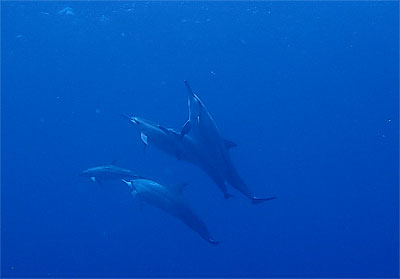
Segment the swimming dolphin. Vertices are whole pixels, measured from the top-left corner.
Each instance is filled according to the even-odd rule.
[[[211,159],[209,161],[214,163],[215,168],[218,168],[219,171],[224,180],[248,198],[255,204],[264,201],[275,199],[275,197],[264,198],[256,197],[239,175],[228,152],[230,148],[237,145],[231,141],[224,140],[221,136],[216,124],[209,112],[199,98],[193,91],[187,81],[184,81],[187,89],[188,97],[189,118],[183,127],[180,134],[181,138],[184,138],[191,133],[192,138],[196,139],[197,142],[203,146],[203,148]]]
[[[213,162],[210,161],[211,158],[207,155],[207,150],[204,150],[204,146],[199,144],[189,135],[182,137],[179,132],[171,128],[167,128],[138,117],[131,117],[124,115],[124,117],[134,124],[140,134],[140,137],[145,146],[149,145],[153,145],[160,150],[176,158],[190,163],[197,166],[205,172],[217,185],[223,193],[225,198],[231,197],[227,190],[225,182],[218,169]]]
[[[102,181],[106,180],[110,180],[133,179],[141,178],[143,177],[137,175],[131,170],[121,168],[112,164],[108,165],[102,166],[100,166],[89,168],[81,173],[79,174],[82,176],[86,177],[90,177],[91,180],[100,183],[98,184],[102,184]]]
[[[124,179],[123,181],[130,189],[134,197],[138,197],[145,202],[162,210],[168,213],[182,221],[186,225],[201,236],[205,240],[214,245],[218,245],[218,241],[214,240],[208,230],[205,224],[184,199],[182,196],[183,186],[177,187],[166,187],[154,181],[146,179],[136,179],[129,181]]]

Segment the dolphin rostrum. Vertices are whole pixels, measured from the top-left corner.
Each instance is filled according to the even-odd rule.
[[[180,135],[183,139],[190,134],[199,143],[208,154],[210,158],[209,162],[213,162],[215,168],[219,170],[220,175],[223,177],[224,181],[228,183],[248,198],[255,204],[264,201],[275,199],[275,197],[264,198],[256,197],[239,175],[228,152],[230,148],[236,146],[233,142],[225,140],[222,138],[215,122],[206,108],[200,99],[193,91],[187,81],[185,81],[188,94],[188,98],[189,118],[183,127]]]
[[[154,181],[146,179],[135,179],[133,180],[123,180],[130,189],[134,197],[138,197],[141,200],[166,212],[182,221],[186,225],[201,236],[205,240],[214,245],[218,245],[218,241],[214,240],[208,230],[205,224],[184,199],[182,196],[183,187],[184,185],[177,187],[166,187]]]
[[[224,194],[225,199],[231,196],[228,192],[223,177],[214,163],[208,155],[203,145],[199,144],[194,138],[189,135],[182,136],[176,130],[152,123],[144,119],[137,117],[130,117],[124,115],[124,117],[134,124],[136,128],[140,133],[140,137],[145,146],[149,145],[153,145],[160,150],[176,158],[190,163],[197,166],[205,172],[217,185]]]
[[[133,179],[142,178],[142,177],[135,174],[132,170],[124,169],[114,165],[115,164],[109,164],[111,165],[100,166],[89,168],[81,173],[80,174],[81,176],[90,177],[91,180],[99,183],[100,184],[105,180],[110,180]]]

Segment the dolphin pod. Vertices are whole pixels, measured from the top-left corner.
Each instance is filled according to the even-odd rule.
[[[254,204],[275,199],[276,197],[257,197],[240,176],[229,154],[229,150],[237,145],[233,142],[222,137],[214,120],[203,103],[190,87],[189,83],[185,80],[185,85],[187,90],[188,118],[180,131],[157,124],[139,117],[123,116],[132,123],[140,134],[140,138],[145,148],[150,145],[167,154],[179,160],[185,161],[199,168],[212,179],[221,191],[226,199],[232,196],[228,191],[227,185],[231,186],[247,198]],[[133,196],[177,218],[208,242],[217,246],[219,242],[212,237],[205,224],[192,208],[182,195],[182,187],[167,187],[138,175],[131,170],[120,168],[113,164],[90,168],[79,174],[101,184],[106,180],[120,180],[126,185]]]

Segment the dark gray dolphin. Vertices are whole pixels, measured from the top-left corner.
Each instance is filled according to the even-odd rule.
[[[187,81],[185,81],[188,94],[188,98],[189,118],[183,127],[181,133],[181,137],[184,138],[190,134],[207,152],[208,156],[210,157],[209,162],[213,162],[215,168],[219,170],[220,176],[224,177],[224,181],[228,183],[248,198],[254,203],[275,199],[275,197],[264,198],[256,197],[239,175],[228,152],[231,147],[236,146],[233,142],[225,140],[222,138],[215,122],[207,109],[199,98],[193,91]]]
[[[177,218],[211,244],[217,245],[218,241],[214,240],[208,230],[205,224],[184,199],[182,196],[182,187],[166,187],[154,181],[146,179],[136,179],[131,181],[123,180],[132,192],[132,195],[139,198],[145,202],[162,210]]]
[[[121,168],[112,164],[109,165],[101,166],[100,166],[89,168],[81,173],[80,172],[80,176],[88,177],[93,181],[97,182],[100,184],[105,180],[115,180],[128,179],[126,180],[141,178],[143,177],[136,175],[133,171],[126,169]]]
[[[211,160],[212,160],[204,146],[200,144],[192,137],[188,135],[181,137],[180,133],[173,129],[158,125],[144,119],[136,117],[123,116],[133,123],[140,134],[141,139],[145,146],[152,145],[158,149],[180,160],[183,160],[197,166],[205,172],[218,186],[223,193],[225,198],[232,196],[228,193],[224,179],[219,170]]]

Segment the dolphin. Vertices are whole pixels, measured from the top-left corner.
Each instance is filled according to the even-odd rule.
[[[135,174],[132,170],[124,169],[114,165],[115,164],[109,164],[109,165],[93,167],[89,168],[81,173],[80,172],[80,176],[89,177],[92,181],[97,182],[102,185],[102,181],[107,180],[133,179],[142,178],[142,177]]]
[[[232,196],[228,191],[225,182],[218,169],[207,154],[207,150],[192,137],[189,135],[182,137],[179,132],[171,128],[167,128],[156,124],[142,118],[123,115],[126,118],[133,123],[140,134],[140,137],[145,146],[153,145],[158,149],[176,158],[176,159],[185,161],[197,166],[207,174],[217,185],[223,193],[225,198],[228,198]]]
[[[276,197],[270,197],[266,198],[256,197],[240,176],[234,165],[229,153],[229,149],[237,145],[231,141],[223,139],[215,122],[211,115],[198,96],[193,91],[187,81],[184,80],[187,89],[188,97],[189,118],[184,125],[180,134],[181,138],[184,138],[191,133],[193,138],[204,147],[202,149],[207,151],[208,155],[211,159],[208,161],[214,163],[214,167],[218,169],[220,174],[224,179],[224,181],[230,184],[234,188],[251,200],[253,204],[274,199]]]
[[[173,187],[166,187],[154,181],[146,179],[135,179],[133,180],[122,180],[130,189],[133,196],[139,198],[145,202],[162,210],[177,218],[190,228],[201,236],[205,240],[214,245],[218,245],[219,242],[213,239],[205,224],[184,199],[182,196],[183,186]]]

